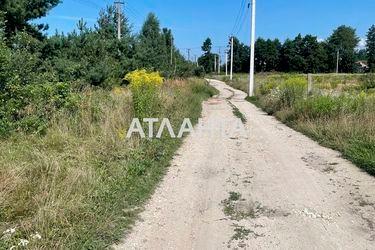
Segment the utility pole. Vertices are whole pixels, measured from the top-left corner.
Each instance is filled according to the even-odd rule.
[[[336,74],[340,73],[339,72],[339,66],[340,52],[338,48],[337,50],[337,54],[336,69]]]
[[[199,66],[197,55],[195,55],[195,59],[196,65],[198,68]]]
[[[218,72],[219,76],[220,74],[221,68],[220,70],[221,66],[220,68],[221,64],[221,49],[219,46],[218,64]]]
[[[250,69],[249,92],[249,96],[253,96],[254,94],[254,77],[255,57],[255,31],[256,11],[256,0],[252,0],[252,4],[251,5],[252,9],[251,20],[251,42],[250,46],[251,50],[250,57]]]
[[[216,58],[216,54],[214,54],[214,72],[216,72],[217,63]]]
[[[232,82],[233,78],[233,46],[234,48],[233,42],[234,40],[232,35],[231,40],[231,58],[230,73],[230,79]]]
[[[225,54],[225,73],[227,77],[228,75],[228,52],[226,49]]]
[[[121,8],[124,3],[123,1],[115,1],[114,3],[116,7],[117,13],[117,36],[120,41],[121,38],[121,24],[122,12],[122,8]]]
[[[191,48],[187,49],[188,55],[188,61],[190,61],[190,53],[191,49],[189,49]]]

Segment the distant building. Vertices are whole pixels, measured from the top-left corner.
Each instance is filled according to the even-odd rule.
[[[367,61],[359,61],[355,62],[356,67],[356,71],[362,73],[367,72],[369,69],[369,65],[368,67]]]

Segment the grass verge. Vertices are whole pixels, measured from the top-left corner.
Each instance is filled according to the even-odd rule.
[[[307,95],[307,87],[303,80],[300,76],[283,74],[283,79],[278,83],[273,75],[268,75],[269,81],[263,76],[261,83],[257,87],[255,97],[248,98],[246,99],[262,109],[270,115],[273,115],[286,124],[296,130],[305,134],[318,142],[322,145],[340,151],[345,157],[370,174],[375,176],[375,97],[373,88],[347,91],[343,88],[337,88],[330,92],[318,92],[311,95]],[[238,79],[228,83],[232,86],[239,89],[246,89],[247,82],[239,76]],[[348,76],[350,82],[352,78]],[[278,75],[276,79],[281,78]]]
[[[27,248],[32,249],[105,249],[122,238],[125,230],[130,229],[143,205],[150,197],[157,184],[161,179],[181,141],[164,135],[161,139],[145,140],[134,137],[128,140],[124,138],[134,114],[131,95],[127,89],[119,88],[112,91],[96,90],[88,90],[82,93],[79,110],[73,113],[67,110],[62,111],[53,118],[44,136],[18,134],[0,142],[0,249],[8,249],[28,241]],[[160,103],[154,112],[157,117],[170,119],[173,127],[177,130],[186,116],[196,123],[201,115],[201,102],[217,92],[200,79],[191,79],[187,81],[169,81],[159,90]]]

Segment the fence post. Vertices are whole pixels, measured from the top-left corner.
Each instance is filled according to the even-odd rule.
[[[313,89],[313,83],[312,74],[310,73],[308,73],[308,95],[310,95],[312,93]]]

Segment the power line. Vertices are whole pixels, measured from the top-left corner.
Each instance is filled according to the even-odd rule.
[[[127,2],[127,6],[129,9],[130,10],[134,13],[135,13],[136,16],[142,16],[142,14],[136,9],[138,8],[133,7],[133,3],[129,1]]]
[[[127,13],[126,12],[127,16],[128,16],[134,19],[138,19],[139,16],[133,11],[131,10],[127,4],[123,6],[125,7],[124,8]]]
[[[243,15],[245,3],[246,0],[242,0],[241,5],[236,18],[235,21],[234,25],[232,29],[232,33],[231,31],[232,35],[234,32],[238,27],[239,23],[241,20]]]
[[[250,4],[249,2],[247,9],[245,11],[245,16],[244,14],[241,22],[237,30],[234,34],[237,36],[238,36],[238,35],[242,30],[243,26],[246,21],[248,17],[250,5]]]

